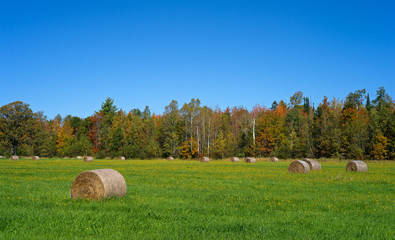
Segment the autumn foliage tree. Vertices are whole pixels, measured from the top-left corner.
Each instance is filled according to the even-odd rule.
[[[182,147],[181,145],[181,150],[180,157],[183,159],[190,159],[198,157],[198,146],[197,142],[193,137],[192,139],[188,139],[184,141]]]
[[[161,115],[152,113],[147,105],[143,110],[136,108],[129,111],[119,110],[111,98],[105,99],[100,109],[87,118],[81,118],[69,115],[63,118],[59,115],[52,119],[47,119],[41,112],[33,113],[26,103],[16,102],[5,105],[0,109],[0,153],[4,155],[20,152],[29,155],[68,157],[93,154],[97,158],[116,158],[120,157],[144,159],[171,156],[177,158],[191,159],[206,156],[217,159],[235,156],[240,157],[253,156],[257,157],[304,158],[302,157],[353,159],[395,159],[395,123],[394,102],[382,86],[377,90],[375,98],[371,101],[371,96],[363,89],[349,93],[344,100],[323,98],[316,109],[308,97],[304,97],[303,92],[298,91],[290,97],[288,103],[282,100],[275,100],[270,108],[259,105],[250,110],[242,106],[223,109],[202,105],[199,99],[192,99],[180,108],[177,101],[172,100]]]
[[[367,112],[363,105],[363,101],[365,90],[358,90],[353,93],[350,93],[347,97],[342,110],[341,119],[342,138],[341,147],[342,154],[347,158],[362,159],[364,155],[366,148],[368,138],[368,134],[367,129],[369,122],[369,117]]]

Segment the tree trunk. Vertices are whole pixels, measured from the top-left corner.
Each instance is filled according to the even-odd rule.
[[[204,150],[206,135],[205,120],[205,119],[203,116],[203,122],[202,129],[203,127],[202,132],[202,151],[204,154]]]
[[[17,152],[18,146],[13,146],[13,156],[17,156]]]
[[[200,153],[200,140],[199,131],[199,127],[197,124],[196,128],[197,132],[197,139],[198,149],[198,153]]]
[[[253,143],[255,147],[255,116],[253,116]]]
[[[209,118],[208,131],[208,147],[207,152],[208,150],[208,155],[207,155],[209,158],[210,154],[210,120]]]
[[[193,151],[192,141],[193,131],[193,124],[192,126],[193,122],[193,118],[191,113],[191,118],[190,123],[191,121],[190,132],[191,137],[190,135],[191,138],[190,145],[191,154]]]

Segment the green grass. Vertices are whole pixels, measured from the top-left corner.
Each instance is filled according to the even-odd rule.
[[[305,174],[287,174],[287,168],[290,162],[257,162],[256,164],[234,163],[227,161],[213,161],[209,163],[201,163],[196,161],[134,160],[96,160],[91,163],[86,163],[81,160],[70,160],[58,159],[34,161],[30,160],[11,161],[2,159],[0,163],[0,239],[261,239],[395,239],[395,210],[394,197],[395,162],[368,162],[368,173],[345,172],[346,162],[322,162],[322,171]],[[101,201],[70,200],[70,189],[72,181],[81,171],[112,167],[126,178],[128,194],[122,199],[113,198]]]

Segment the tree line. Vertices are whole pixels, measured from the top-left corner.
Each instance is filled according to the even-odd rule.
[[[74,157],[78,155],[92,155],[98,158],[115,158],[122,156],[131,159],[164,158],[169,156],[186,159],[208,156],[217,159],[235,156],[241,157],[252,156],[259,157],[300,158],[305,157],[351,159],[395,159],[395,121],[394,102],[383,87],[379,87],[373,101],[364,89],[349,93],[344,100],[323,98],[322,102],[316,107],[299,91],[289,98],[289,103],[275,100],[270,107],[257,105],[250,111],[243,107],[228,108],[224,110],[202,106],[199,99],[193,99],[179,107],[178,102],[174,100],[166,106],[162,115],[152,114],[148,106],[143,110],[133,109],[128,112],[117,108],[113,99],[107,98],[102,104],[101,109],[85,119],[69,115],[63,118],[59,115],[50,120],[41,112],[33,113],[28,104],[18,101],[0,107],[0,155],[35,155],[43,157]]]

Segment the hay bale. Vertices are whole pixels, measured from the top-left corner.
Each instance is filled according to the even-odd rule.
[[[236,157],[232,157],[230,160],[232,161],[230,162],[240,162],[240,159]]]
[[[74,180],[71,187],[70,194],[72,199],[76,199],[80,198],[85,199],[105,199],[113,196],[118,197],[122,197],[126,195],[127,188],[126,187],[126,182],[124,178],[118,171],[111,169],[99,169],[97,170],[86,171],[79,174]]]
[[[208,157],[202,157],[200,160],[200,162],[209,162],[210,161]]]
[[[85,162],[92,162],[93,161],[93,157],[91,156],[85,156],[83,160]]]
[[[10,157],[10,160],[19,160],[19,157],[18,156],[14,156],[14,155]]]
[[[0,156],[0,159],[4,159],[5,157],[4,156]]]
[[[126,160],[126,158],[122,156],[121,158],[120,156],[120,160]]]
[[[169,161],[173,161],[175,159],[172,157],[168,157],[167,160]]]
[[[270,160],[272,162],[279,162],[279,159],[276,157],[271,157]]]
[[[246,157],[245,160],[246,163],[256,163],[256,159],[253,157]]]
[[[308,173],[310,172],[310,168],[307,162],[299,160],[295,161],[294,161],[289,165],[288,172],[291,173]]]
[[[35,156],[31,159],[34,160],[38,160],[41,159],[37,156]]]
[[[310,168],[310,170],[314,170],[316,171],[321,170],[321,165],[318,161],[307,158],[304,158],[303,161],[307,162]]]
[[[80,156],[75,157],[78,159],[82,159],[82,157]]]
[[[367,166],[365,162],[359,160],[356,160],[348,162],[347,166],[346,167],[346,171],[352,171],[363,172],[367,172]]]

